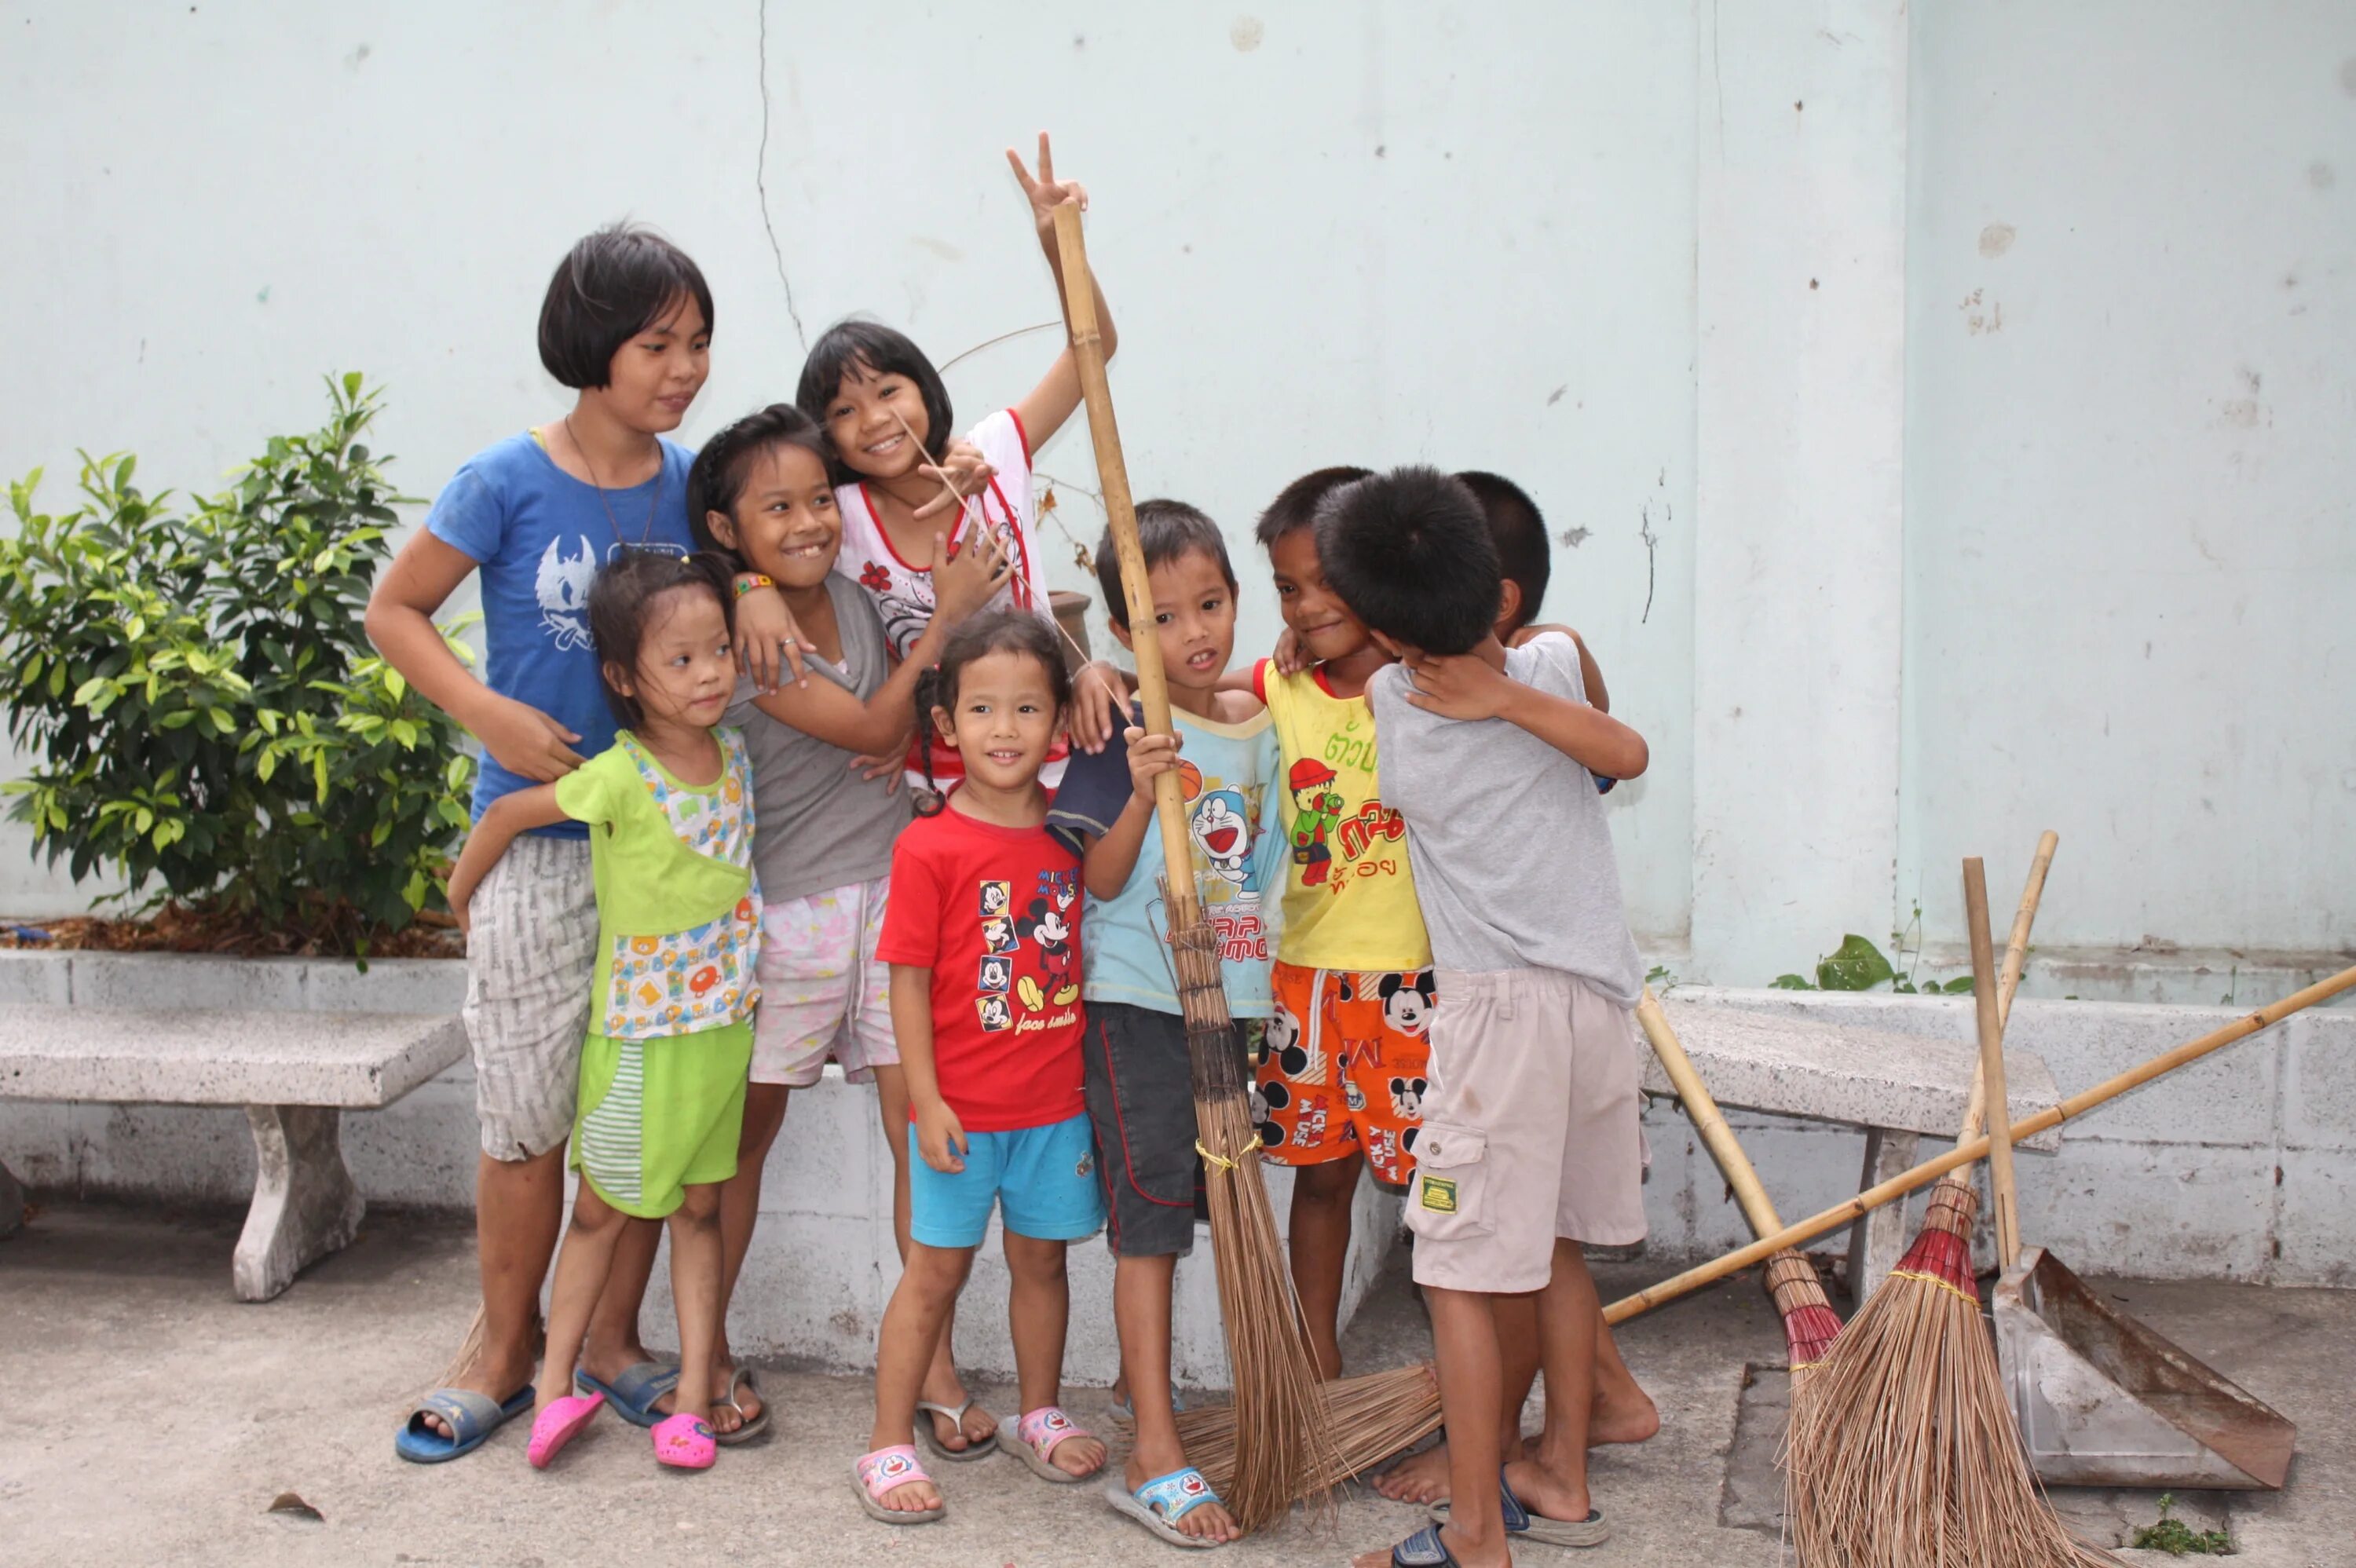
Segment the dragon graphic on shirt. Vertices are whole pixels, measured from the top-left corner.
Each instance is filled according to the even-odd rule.
[[[586,621],[586,599],[598,567],[594,549],[587,538],[581,537],[578,555],[565,553],[562,539],[552,539],[537,567],[534,587],[542,624],[560,651],[589,648],[591,641]]]

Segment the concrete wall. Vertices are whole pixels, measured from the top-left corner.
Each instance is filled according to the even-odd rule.
[[[2356,870],[2342,725],[2356,677],[2332,615],[2351,586],[2351,290],[2356,290],[2356,34],[2334,5],[1809,4],[1792,5],[1278,4],[1231,12],[1042,4],[992,14],[563,4],[142,7],[0,7],[0,143],[15,173],[0,237],[15,375],[0,389],[0,473],[47,464],[60,504],[72,448],[136,447],[155,482],[206,485],[268,433],[312,419],[319,372],[359,367],[392,389],[382,443],[410,490],[431,495],[470,451],[563,406],[531,352],[540,287],[572,237],[624,212],[662,225],[702,261],[721,306],[713,379],[685,438],[789,389],[809,334],[858,308],[907,327],[942,360],[1055,309],[1000,149],[1049,122],[1095,197],[1090,244],[1124,334],[1115,380],[1136,485],[1199,500],[1229,526],[1246,588],[1245,650],[1264,648],[1276,624],[1248,521],[1287,476],[1334,460],[1492,466],[1526,481],[1558,533],[1552,613],[1590,634],[1622,711],[1654,741],[1652,773],[1611,798],[1632,924],[1686,978],[1760,983],[1858,931],[1879,939],[1921,899],[1933,944],[1959,940],[1954,861],[1974,851],[2008,870],[2046,825],[2065,837],[2040,937],[2098,967],[2129,948],[2211,947],[2223,972],[2261,950],[2347,947],[2337,892]],[[1035,333],[977,352],[948,371],[965,417],[1020,395],[1052,342]],[[1077,533],[1094,537],[1090,449],[1076,423],[1041,454]],[[56,912],[85,897],[27,866],[0,829],[0,907]],[[1091,587],[1052,539],[1055,580]]]

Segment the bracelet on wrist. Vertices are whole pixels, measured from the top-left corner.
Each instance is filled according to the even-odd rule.
[[[734,595],[740,599],[758,589],[776,587],[774,579],[765,574],[746,572],[738,574],[734,581]]]

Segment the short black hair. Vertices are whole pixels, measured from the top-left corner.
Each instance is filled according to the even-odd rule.
[[[609,665],[635,672],[653,603],[664,593],[676,588],[704,589],[713,595],[733,636],[734,609],[729,566],[718,556],[702,552],[682,554],[664,549],[634,549],[607,562],[594,578],[586,602],[586,614],[609,709],[619,726],[632,730],[644,721],[643,705],[617,688],[607,671]]]
[[[817,455],[822,464],[830,463],[827,443],[816,421],[794,404],[776,403],[737,420],[712,436],[693,460],[688,482],[689,522],[697,548],[742,563],[737,552],[722,544],[710,530],[706,513],[715,511],[733,517],[755,458],[773,446],[798,446]]]
[[[598,229],[576,242],[557,267],[544,294],[538,332],[539,353],[545,368],[559,383],[573,389],[600,389],[609,384],[612,358],[631,337],[663,320],[681,298],[692,298],[701,309],[707,336],[715,327],[712,295],[698,266],[681,249],[650,229],[623,221]]]
[[[1215,561],[1232,593],[1239,587],[1219,528],[1214,520],[1193,505],[1173,499],[1156,498],[1137,503],[1134,509],[1141,546],[1148,571],[1192,552],[1202,552]],[[1128,603],[1111,530],[1108,528],[1095,552],[1096,570],[1109,620],[1125,630],[1130,626]]]
[[[1471,490],[1484,512],[1499,558],[1503,578],[1516,584],[1520,600],[1515,620],[1507,632],[1517,632],[1536,619],[1550,578],[1551,550],[1545,521],[1533,499],[1513,481],[1493,473],[1478,470],[1459,472],[1454,477]]]
[[[897,374],[907,378],[916,385],[928,420],[925,448],[932,462],[940,463],[954,434],[953,407],[942,379],[931,361],[907,336],[878,322],[848,317],[829,327],[810,350],[799,375],[795,402],[823,428],[828,423],[828,406],[836,397],[846,376],[858,369],[873,375]],[[837,478],[849,477],[837,456]]]
[[[1319,555],[1326,581],[1366,627],[1411,648],[1440,656],[1466,653],[1492,634],[1503,583],[1498,554],[1480,504],[1467,486],[1435,469],[1416,464],[1356,482],[1330,495],[1319,508],[1316,524]]]
[[[915,699],[920,740],[918,748],[927,788],[915,802],[917,816],[937,816],[945,803],[934,786],[931,761],[937,728],[931,715],[936,708],[954,711],[964,667],[1001,651],[1026,655],[1037,660],[1047,673],[1050,691],[1059,714],[1069,711],[1073,699],[1073,681],[1057,640],[1058,634],[1044,617],[1026,610],[1005,608],[982,611],[959,624],[947,637],[938,665],[918,678]]]
[[[1287,535],[1313,524],[1319,504],[1328,494],[1341,486],[1369,477],[1372,471],[1362,466],[1338,465],[1310,472],[1288,484],[1260,516],[1254,533],[1258,543],[1265,549]]]

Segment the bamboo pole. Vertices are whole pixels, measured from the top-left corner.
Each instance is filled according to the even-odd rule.
[[[2058,843],[2058,836],[2050,828],[2040,836],[2019,909],[2009,933],[1997,993],[1997,1020],[1999,1030],[2008,1023],[2010,1008],[2022,976],[2031,925]],[[1976,1065],[1965,1118],[1956,1140],[1960,1143],[1978,1135],[1984,1127],[1987,1104],[1985,1077]]]
[[[1133,502],[1113,409],[1077,201],[1066,200],[1053,210],[1062,264],[1070,335],[1097,460],[1101,497],[1119,561],[1130,626],[1139,630],[1130,641],[1147,733],[1175,734],[1152,605],[1149,574],[1138,532]],[[1179,773],[1172,768],[1155,780],[1155,810],[1166,871],[1169,928],[1177,932],[1192,924],[1199,912]]]
[[[1977,856],[1962,861],[1972,965],[1984,1112],[1991,1122],[1988,1161],[1999,1262],[2008,1268],[2019,1253],[2019,1236],[2003,1048],[2004,1024],[1998,1006],[1999,981],[1993,952],[1984,862]]]
[[[1610,1305],[1605,1311],[1606,1323],[1616,1324],[1755,1264],[1780,1251],[1803,1245],[1987,1155],[1988,1139],[1982,1135],[1817,1214]],[[2356,987],[2356,967],[2348,968],[2195,1040],[2189,1041],[2015,1124],[2010,1130],[2016,1140],[2026,1139],[2077,1117],[2117,1096]]]
[[[1784,1228],[1774,1207],[1716,1103],[1670,1026],[1653,991],[1645,987],[1635,1009],[1636,1018],[1696,1130],[1719,1167],[1756,1236],[1770,1235]]]

